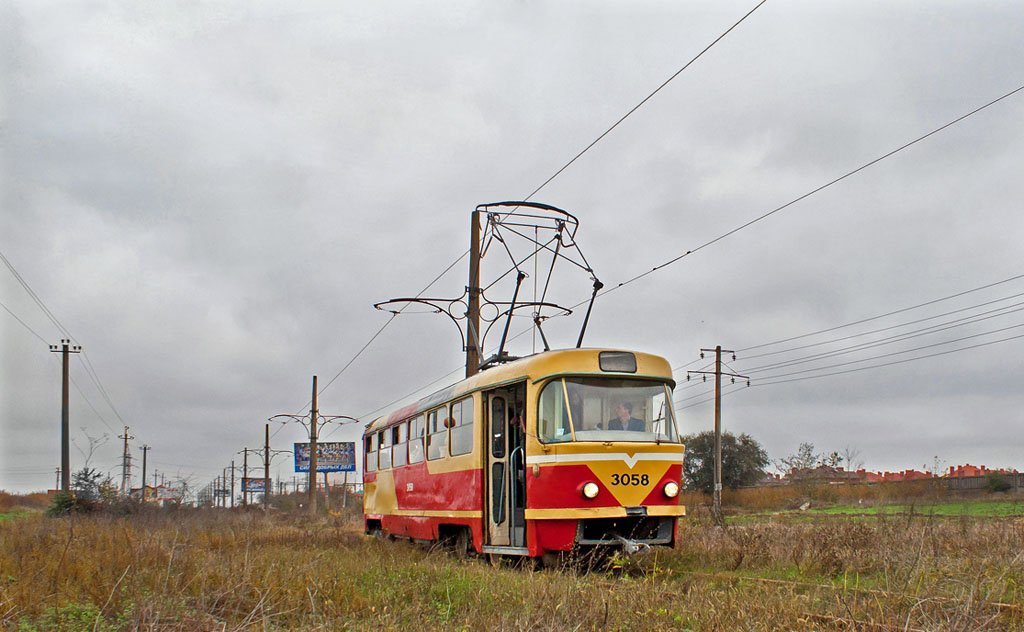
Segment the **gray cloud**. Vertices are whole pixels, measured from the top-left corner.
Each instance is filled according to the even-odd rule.
[[[371,303],[420,291],[467,248],[468,213],[477,203],[524,197],[751,7],[740,3],[660,3],[461,3],[450,7],[304,4],[50,6],[13,1],[0,6],[0,188],[2,251],[85,349],[118,411],[161,470],[209,480],[242,448],[259,444],[266,416],[303,409],[314,373],[325,385],[389,318]],[[723,234],[1016,87],[1022,8],[1012,3],[944,3],[922,8],[879,3],[766,5],[536,196],[581,217],[580,242],[600,278],[611,287]],[[857,320],[1019,274],[1021,105],[1020,94],[793,207],[598,300],[587,342],[653,351],[682,366],[717,343],[740,349]],[[870,469],[917,467],[935,458],[1020,468],[1016,342],[848,375],[740,390],[726,398],[726,427],[754,434],[776,458],[811,440],[823,450],[858,445]],[[0,489],[33,490],[50,486],[58,459],[59,365],[43,343],[4,311],[0,317]],[[325,412],[361,415],[446,375],[462,362],[456,331],[439,316],[403,315],[321,396]],[[122,428],[77,359],[71,372],[98,414],[73,390],[72,425],[77,442]],[[7,271],[0,273],[0,301],[50,343],[62,337]],[[552,287],[561,303],[574,304],[589,295],[586,276],[566,274]],[[459,295],[467,276],[461,263],[429,290],[434,295]],[[686,431],[710,427],[710,404],[680,410]],[[575,342],[580,313],[545,330],[566,347]],[[115,439],[99,448],[94,462],[114,472],[121,447]],[[1021,290],[1018,283],[955,301],[961,307]],[[276,445],[301,439],[299,427],[274,428]],[[532,335],[513,340],[514,353],[533,351]],[[358,436],[352,427],[330,431],[333,439]]]

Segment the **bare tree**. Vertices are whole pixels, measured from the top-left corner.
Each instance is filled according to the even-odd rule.
[[[842,452],[842,459],[845,464],[846,471],[854,471],[863,468],[864,462],[860,458],[861,451],[855,447],[847,445]]]
[[[83,469],[89,469],[90,463],[97,449],[109,440],[109,435],[105,433],[99,437],[94,437],[88,434],[85,427],[80,427],[81,432],[86,438],[88,442],[87,450],[83,450],[73,438],[71,440],[76,449],[81,453],[84,459]]]

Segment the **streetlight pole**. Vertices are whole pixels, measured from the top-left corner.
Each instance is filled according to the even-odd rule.
[[[305,416],[289,414],[281,414],[270,417],[268,422],[279,418],[287,418],[300,423],[308,430],[310,439],[309,446],[309,469],[308,486],[310,514],[315,516],[316,508],[316,499],[317,483],[316,476],[318,465],[317,442],[317,421],[321,420],[321,425],[340,419],[346,419],[356,423],[361,422],[357,418],[345,415],[320,415],[317,405],[317,377],[313,376],[313,393],[311,409],[309,415],[310,423],[306,427]],[[269,457],[267,457],[265,475],[269,473]],[[269,454],[269,435],[267,441],[267,451]]]

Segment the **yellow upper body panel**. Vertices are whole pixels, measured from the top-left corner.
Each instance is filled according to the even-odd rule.
[[[530,385],[546,378],[563,375],[591,375],[650,378],[666,381],[675,386],[669,362],[660,356],[638,352],[623,352],[634,354],[636,361],[636,372],[602,371],[599,358],[602,352],[622,350],[606,349],[571,349],[547,351],[489,368],[420,400],[413,405],[402,408],[388,415],[381,416],[369,424],[365,434],[370,434],[400,420],[470,393],[524,380]]]

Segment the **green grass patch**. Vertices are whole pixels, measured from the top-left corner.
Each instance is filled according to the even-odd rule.
[[[26,517],[32,514],[33,512],[29,510],[21,509],[16,509],[11,511],[0,513],[0,522],[13,519]]]
[[[811,509],[806,513],[821,515],[880,515],[909,514],[953,516],[984,517],[1007,517],[1024,516],[1024,503],[1013,501],[961,501],[957,502],[932,503],[911,505],[906,504],[874,506],[844,506],[816,509]]]

